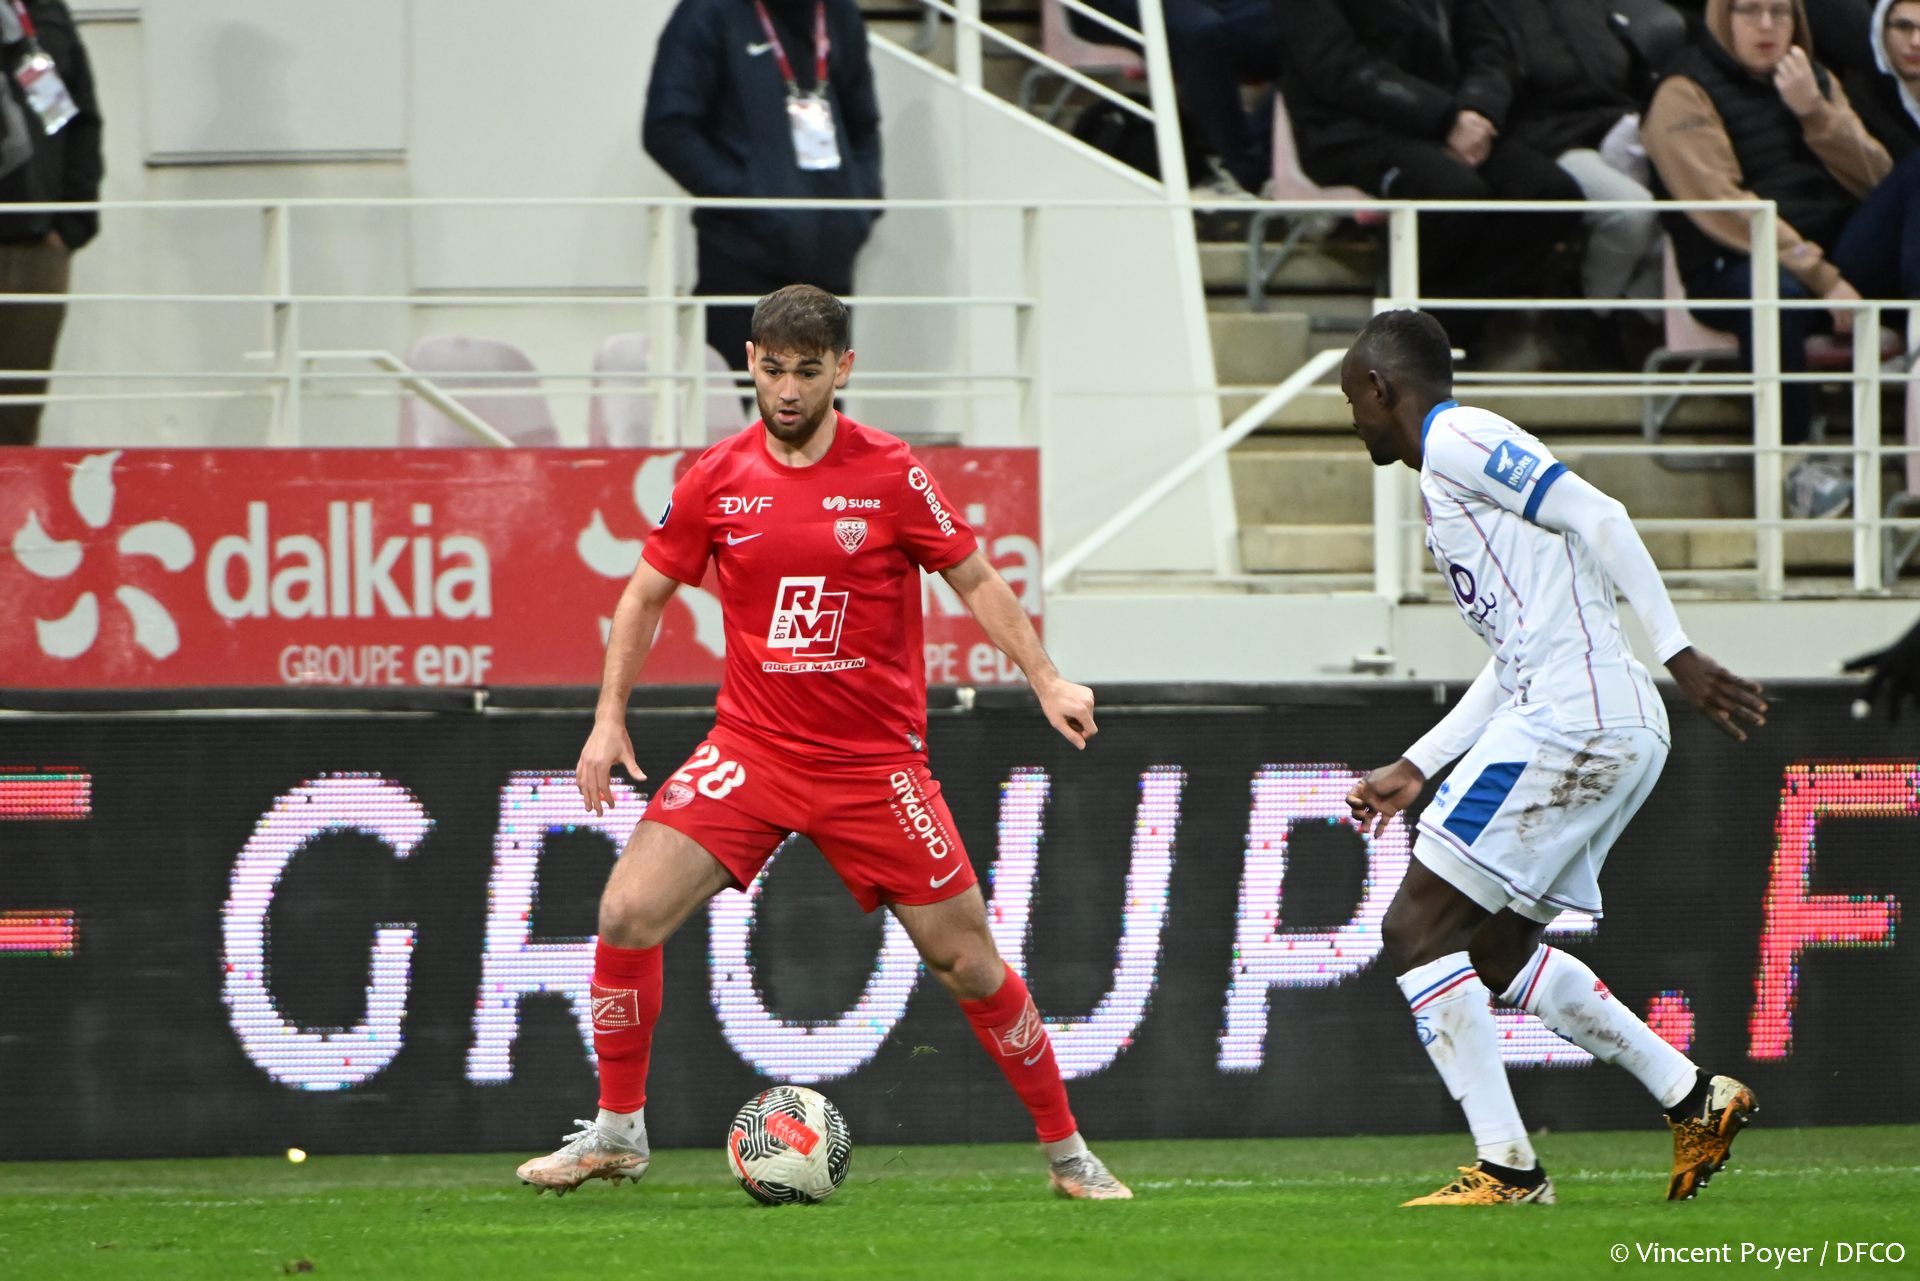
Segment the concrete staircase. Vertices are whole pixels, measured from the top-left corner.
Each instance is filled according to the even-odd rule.
[[[1371,572],[1371,464],[1354,439],[1344,399],[1330,382],[1294,400],[1233,451],[1230,472],[1240,523],[1239,544],[1244,572],[1281,589],[1363,585]],[[1266,310],[1253,311],[1245,297],[1245,240],[1227,240],[1223,232],[1200,249],[1224,418],[1230,421],[1315,351],[1345,347],[1371,309],[1384,251],[1364,238],[1342,236],[1322,244],[1303,243],[1269,285]],[[1587,479],[1626,502],[1639,520],[1753,516],[1750,470],[1675,473],[1646,456],[1627,453],[1585,454],[1591,446],[1632,446],[1642,438],[1638,396],[1555,397],[1477,392],[1472,399],[1534,430]],[[1739,528],[1722,531],[1643,531],[1651,553],[1669,573],[1696,574],[1703,581],[1753,565],[1752,535]],[[1688,444],[1736,443],[1750,439],[1750,409],[1739,397],[1689,397],[1667,430]],[[1823,576],[1843,572],[1851,563],[1851,532],[1844,527],[1813,525],[1787,534],[1789,572]],[[1898,409],[1889,402],[1888,431],[1898,434]],[[1888,493],[1899,486],[1890,471]]]

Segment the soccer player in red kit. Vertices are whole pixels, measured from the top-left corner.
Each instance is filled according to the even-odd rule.
[[[979,550],[974,535],[902,441],[836,413],[832,400],[853,369],[847,307],[826,291],[795,284],[763,298],[755,308],[748,350],[762,422],[707,450],[683,476],[614,612],[594,728],[577,764],[577,785],[593,813],[610,803],[613,765],[643,780],[625,725],[626,705],[669,597],[717,564],[727,658],[712,733],[654,794],[603,891],[591,992],[600,1112],[556,1152],[521,1165],[518,1177],[543,1190],[568,1191],[593,1178],[639,1180],[650,1162],[643,1112],[651,1038],[662,1005],[662,945],[677,927],[719,890],[747,886],[790,832],[809,836],[865,911],[885,905],[903,924],[931,971],[958,1001],[976,1036],[1033,1117],[1056,1193],[1079,1199],[1131,1198],[1079,1135],[1046,1029],[1022,979],[996,951],[976,877],[926,759],[920,570],[945,577],[995,644],[1021,667],[1050,723],[1079,749],[1096,733],[1093,692],[1060,676],[1011,590]]]

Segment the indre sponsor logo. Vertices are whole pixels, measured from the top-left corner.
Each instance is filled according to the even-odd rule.
[[[1503,442],[1490,457],[1484,469],[1484,474],[1505,485],[1516,493],[1522,490],[1540,461],[1536,455]]]
[[[720,496],[718,500],[720,512],[726,515],[755,514],[770,511],[774,501],[771,496],[728,496]]]
[[[890,804],[902,829],[922,843],[930,857],[944,860],[951,851],[943,826],[928,806],[911,771],[898,769],[889,776],[889,783],[895,793]]]
[[[923,494],[930,513],[944,535],[951,537],[955,531],[952,517],[943,506],[928,474],[922,468],[915,466],[907,473],[908,487]]]
[[[832,511],[855,510],[879,510],[883,505],[881,500],[876,498],[849,498],[842,495],[835,495],[822,498],[822,508]]]

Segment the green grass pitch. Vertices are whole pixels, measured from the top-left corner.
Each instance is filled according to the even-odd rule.
[[[1759,1125],[1740,1138],[1732,1165],[1693,1204],[1663,1202],[1667,1147],[1664,1131],[1548,1134],[1538,1144],[1560,1190],[1560,1205],[1459,1211],[1397,1209],[1398,1201],[1433,1189],[1471,1151],[1462,1137],[1123,1142],[1099,1150],[1138,1193],[1131,1203],[1066,1203],[1048,1195],[1036,1149],[1019,1145],[856,1149],[851,1177],[824,1206],[760,1208],[733,1184],[720,1151],[662,1151],[640,1187],[593,1184],[566,1198],[538,1197],[511,1178],[522,1155],[280,1158],[0,1164],[0,1277],[52,1281],[89,1278],[362,1278],[469,1281],[497,1278],[805,1277],[1024,1278],[1614,1277],[1645,1273],[1801,1275],[1813,1266],[1740,1260],[1741,1245],[1821,1247],[1854,1242],[1902,1242],[1911,1257],[1873,1273],[1914,1275],[1920,1261],[1920,1127],[1773,1130]],[[1643,1263],[1636,1252],[1649,1245],[1731,1247],[1729,1265]]]

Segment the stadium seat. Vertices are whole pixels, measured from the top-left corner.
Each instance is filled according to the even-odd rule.
[[[1331,200],[1372,201],[1370,194],[1351,186],[1321,187],[1306,175],[1301,167],[1285,101],[1276,87],[1272,95],[1273,110],[1271,175],[1262,197],[1274,201]],[[1318,220],[1292,216],[1286,237],[1275,247],[1266,246],[1267,231],[1275,219],[1288,216],[1282,211],[1263,209],[1253,214],[1249,225],[1246,286],[1249,305],[1255,311],[1264,310],[1266,286]],[[1362,225],[1373,225],[1382,219],[1377,211],[1359,210],[1350,216]]]
[[[654,443],[653,427],[658,380],[625,376],[653,371],[648,334],[626,333],[607,337],[595,353],[593,395],[589,407],[588,438],[591,447],[644,447]],[[721,354],[709,345],[702,348],[711,388],[705,399],[705,442],[711,444],[747,425],[741,394],[733,389],[734,374]],[[670,438],[679,439],[679,414],[684,398],[676,393]],[[683,366],[677,357],[672,368]]]
[[[526,389],[507,393],[454,398],[457,402],[510,439],[516,447],[554,447],[560,443],[546,396],[541,392],[537,371],[527,353],[513,343],[492,339],[449,335],[424,337],[412,343],[405,361],[411,370],[429,377],[439,388],[485,388],[494,393],[508,389]],[[482,444],[468,431],[414,394],[401,399],[400,444],[406,447],[458,447]],[[474,378],[461,375],[523,373],[525,378]]]
[[[1138,50],[1128,46],[1091,42],[1075,34],[1069,24],[1067,10],[1058,0],[1040,0],[1040,51],[1048,57],[1094,79],[1138,82],[1145,78],[1144,60]],[[1050,124],[1058,124],[1075,84],[1043,65],[1033,65],[1023,75],[1018,93],[1018,104],[1023,111],[1034,112]],[[1044,107],[1036,107],[1041,87],[1050,80],[1060,81],[1058,89]]]
[[[1664,310],[1664,344],[1647,355],[1642,372],[1655,373],[1678,369],[1690,375],[1713,363],[1734,369],[1742,367],[1735,335],[1704,325],[1683,307]],[[1808,340],[1805,350],[1807,369],[1812,372],[1842,372],[1852,367],[1852,339],[1821,333]],[[1649,394],[1643,401],[1643,437],[1649,444],[1659,444],[1665,426],[1682,397],[1677,393],[1669,395]],[[1656,456],[1657,463],[1671,471],[1734,469],[1746,465],[1741,456]],[[1683,300],[1687,297],[1679,278],[1671,241],[1667,240],[1663,252],[1663,297],[1669,301]],[[1881,356],[1883,363],[1901,357],[1901,343],[1895,331],[1882,329]],[[1818,440],[1821,433],[1816,425],[1813,439]]]

